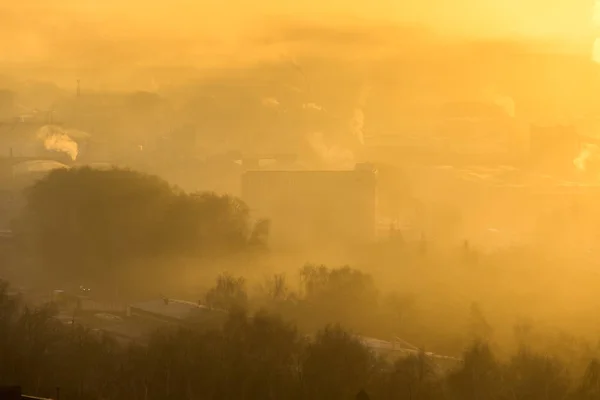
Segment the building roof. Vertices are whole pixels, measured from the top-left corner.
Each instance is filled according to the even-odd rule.
[[[99,324],[94,328],[120,340],[128,341],[135,340],[139,342],[143,342],[149,338],[151,334],[159,328],[159,325],[149,323],[145,323],[138,320],[124,319],[116,323]]]
[[[185,320],[194,317],[200,312],[209,310],[209,308],[205,306],[190,302],[178,300],[168,299],[165,303],[165,299],[158,299],[139,303],[131,304],[129,309],[138,310],[158,316],[170,318],[170,319]]]
[[[420,350],[399,339],[393,342],[367,337],[359,336],[358,338],[363,345],[374,351],[389,353],[402,357],[414,356],[419,354]],[[436,354],[429,352],[423,353],[428,357],[440,361],[444,360],[447,361],[460,362],[460,359]]]
[[[17,174],[40,173],[44,173],[49,172],[55,169],[66,169],[70,168],[66,165],[57,161],[51,160],[43,160],[30,160],[26,161],[13,165],[13,173],[19,175]]]
[[[352,176],[358,174],[374,174],[376,171],[360,168],[362,169],[331,170],[304,170],[300,169],[286,170],[250,170],[245,172],[244,175],[269,175],[274,176],[281,175],[279,176],[292,175],[290,174],[297,175],[311,176],[320,175],[325,176],[348,175]]]

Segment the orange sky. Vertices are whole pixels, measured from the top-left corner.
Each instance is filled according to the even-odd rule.
[[[416,1],[388,0],[301,0],[232,0],[228,1],[212,0],[101,0],[21,0],[8,4],[3,1],[0,9],[10,12],[21,23],[33,14],[45,15],[49,18],[72,18],[76,16],[95,19],[109,23],[118,21],[147,24],[157,24],[173,28],[177,27],[214,30],[223,24],[231,26],[239,25],[241,21],[255,20],[268,16],[287,14],[299,15],[310,18],[329,18],[334,15],[354,16],[369,19],[387,19],[400,22],[404,21],[421,22],[454,31],[466,31],[489,34],[547,34],[580,35],[590,31],[592,15],[593,0],[420,0]]]
[[[13,12],[26,14],[41,13],[49,16],[72,17],[90,17],[107,22],[118,20],[145,24],[157,24],[173,28],[177,27],[214,30],[223,24],[231,26],[239,25],[241,21],[255,20],[268,16],[287,14],[299,15],[310,18],[330,18],[334,15],[354,16],[369,19],[387,19],[401,22],[406,21],[419,22],[441,27],[445,30],[474,32],[481,34],[545,34],[578,35],[585,34],[590,28],[593,0],[421,0],[417,1],[387,0],[302,0],[265,0],[261,1],[239,0],[222,1],[218,0],[127,0],[22,0],[9,5],[0,6]]]
[[[0,2],[0,61],[30,62],[60,59],[66,48],[71,56],[88,41],[102,43],[100,52],[134,38],[145,40],[156,48],[170,48],[177,54],[175,47],[206,42],[198,52],[206,55],[206,49],[216,49],[211,39],[227,45],[220,50],[226,53],[246,48],[243,44],[248,32],[267,30],[265,23],[291,17],[297,20],[316,20],[321,22],[350,21],[355,24],[375,24],[380,21],[402,24],[406,23],[423,25],[449,35],[488,37],[541,37],[575,41],[591,51],[593,0],[414,0],[410,1],[386,0],[262,0],[167,0],[20,0],[9,4],[5,1]],[[129,48],[138,46],[132,42]]]

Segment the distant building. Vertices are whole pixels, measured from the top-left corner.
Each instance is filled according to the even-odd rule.
[[[424,352],[404,341],[396,337],[393,341],[389,341],[361,336],[356,337],[362,344],[380,357],[393,361],[404,358],[412,357],[416,357],[421,354],[433,362],[434,365],[439,372],[443,372],[449,370],[462,362],[459,358],[445,356],[429,352]]]
[[[157,299],[153,300],[129,305],[127,309],[127,316],[133,318],[140,320],[146,320],[171,324],[182,324],[200,322],[207,320],[216,315],[224,315],[224,311],[214,310],[204,305],[186,301],[170,299]]]
[[[290,153],[269,153],[264,154],[247,154],[241,155],[241,159],[238,161],[241,165],[244,171],[253,170],[275,170],[284,168],[286,170],[295,169],[299,169],[299,166],[296,154]]]
[[[74,322],[82,324],[89,328],[94,332],[101,332],[110,336],[123,343],[135,342],[139,344],[147,344],[153,333],[162,328],[173,326],[183,326],[197,330],[204,330],[220,327],[225,320],[227,313],[221,310],[212,309],[208,307],[191,302],[171,299],[158,299],[132,304],[127,307],[125,315],[121,314],[121,309],[100,311],[111,307],[98,307],[95,314],[90,313],[94,308],[81,307],[86,313],[75,313],[71,311],[64,311],[56,317],[65,324],[70,324]]]
[[[173,322],[177,323],[191,316],[199,307],[197,304],[185,302],[178,302],[167,299],[157,299],[153,300],[129,305],[127,309],[127,316],[145,319],[159,320],[163,322]]]
[[[271,237],[275,245],[321,245],[336,244],[349,245],[369,242],[376,237],[377,172],[368,165],[361,165],[354,170],[334,171],[246,171],[242,177],[242,198],[250,207],[253,215],[257,218],[268,218],[271,222]]]

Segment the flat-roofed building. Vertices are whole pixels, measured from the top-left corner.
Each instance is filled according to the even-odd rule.
[[[182,324],[201,322],[221,317],[227,313],[220,310],[216,310],[203,305],[187,301],[171,299],[157,299],[129,305],[127,309],[127,316],[143,320],[150,320],[163,323]]]

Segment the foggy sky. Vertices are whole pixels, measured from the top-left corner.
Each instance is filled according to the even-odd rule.
[[[134,23],[137,29],[217,32],[255,23],[264,18],[293,15],[299,18],[332,20],[347,17],[405,23],[406,22],[421,23],[448,31],[490,35],[528,35],[553,34],[575,36],[585,34],[591,27],[592,0],[503,0],[459,0],[455,1],[435,0],[410,1],[404,0],[331,0],[327,1],[311,0],[300,2],[292,0],[264,0],[260,1],[236,0],[225,2],[217,1],[171,0],[127,1],[107,0],[103,1],[87,0],[24,0],[2,6],[4,10],[17,17],[13,22],[20,25],[33,15],[50,23],[60,23],[75,19],[95,23],[109,23],[111,31],[128,31]]]
[[[97,66],[117,60],[121,62],[162,64],[179,60],[184,63],[202,64],[205,58],[239,58],[240,53],[257,52],[247,44],[254,37],[268,34],[274,24],[283,24],[287,21],[318,22],[333,25],[343,22],[355,26],[378,26],[382,24],[419,25],[445,35],[466,37],[543,38],[576,42],[585,47],[593,35],[592,22],[593,0],[455,0],[421,0],[417,1],[379,0],[330,1],[308,0],[300,2],[289,0],[235,1],[149,0],[116,1],[68,0],[24,0],[0,5],[0,48],[3,63],[18,63],[45,62],[55,65],[81,64],[86,57]]]

